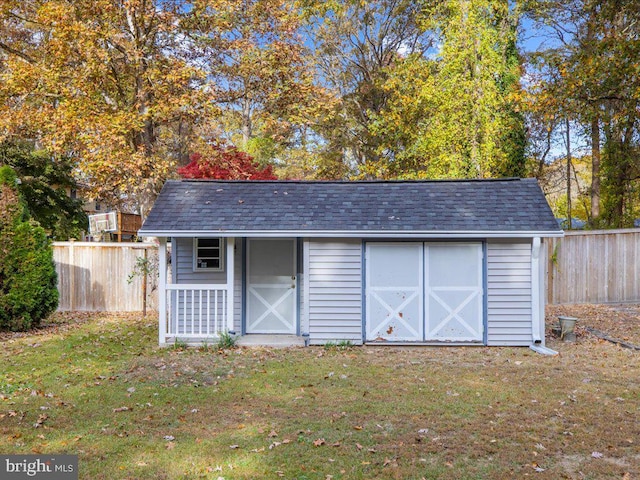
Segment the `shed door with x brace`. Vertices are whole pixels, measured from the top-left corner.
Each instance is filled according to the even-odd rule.
[[[483,342],[483,291],[482,244],[478,243],[367,243],[366,251],[366,341],[420,342],[429,341],[454,342]]]
[[[247,304],[246,333],[277,334],[296,334],[297,324],[296,295],[296,247],[294,239],[249,239],[247,245],[248,256],[247,293]]]

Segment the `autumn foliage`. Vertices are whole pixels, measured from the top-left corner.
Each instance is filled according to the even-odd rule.
[[[212,153],[206,159],[200,153],[195,153],[190,156],[190,163],[183,167],[178,169],[178,173],[184,178],[193,179],[213,179],[236,180],[273,180],[277,179],[273,172],[272,166],[261,167],[249,154],[241,151],[234,147],[227,147],[217,146],[212,149]]]

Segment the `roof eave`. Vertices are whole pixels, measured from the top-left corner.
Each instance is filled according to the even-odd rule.
[[[333,231],[325,230],[228,230],[221,231],[209,230],[146,230],[142,229],[137,234],[142,237],[171,237],[182,238],[205,237],[259,237],[263,238],[276,237],[349,238],[385,238],[392,239],[415,238],[452,239],[517,238],[532,238],[536,237],[553,238],[564,237],[563,230],[550,231],[431,231],[427,230],[395,231],[382,230],[352,231],[337,230]]]

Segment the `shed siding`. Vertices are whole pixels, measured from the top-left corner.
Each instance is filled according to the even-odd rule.
[[[234,304],[234,320],[233,324],[235,333],[239,335],[242,331],[243,293],[242,269],[243,267],[243,243],[241,238],[235,238],[234,265],[234,284],[233,288]]]
[[[532,308],[531,295],[532,291],[531,268],[531,243],[524,243],[488,242],[487,247],[487,345],[530,345],[532,341]]]
[[[174,238],[176,244],[175,255],[176,266],[175,270],[176,274],[174,282],[182,284],[222,284],[226,283],[226,270],[218,272],[212,271],[194,271],[193,266],[193,238]]]
[[[305,243],[308,247],[305,251],[305,265],[308,265],[308,271],[304,273],[309,283],[307,289],[302,291],[308,292],[308,305],[302,310],[308,312],[310,344],[321,344],[331,341],[347,340],[357,344],[362,344],[362,245],[360,240],[327,240],[313,239]]]
[[[227,284],[226,268],[219,272],[205,271],[193,271],[193,238],[173,238],[172,256],[173,270],[176,276],[172,281],[177,284]],[[236,239],[234,254],[234,291],[233,295],[234,307],[234,328],[236,332],[241,332],[242,322],[242,244],[240,239]],[[173,322],[178,322],[178,331],[183,331],[185,313],[189,318],[192,304],[191,299],[188,295],[187,298],[179,300],[180,307],[184,306],[186,299],[186,310],[173,308],[171,317]],[[219,298],[218,315],[223,317],[222,302]],[[173,306],[178,300],[174,293],[171,300]],[[198,300],[195,304],[196,309],[201,308]],[[211,311],[213,315],[213,305]],[[225,268],[227,263],[225,260]]]

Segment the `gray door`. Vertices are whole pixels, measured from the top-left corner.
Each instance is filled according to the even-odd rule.
[[[279,334],[296,334],[297,328],[296,295],[296,251],[294,239],[249,239],[247,245],[248,262],[247,267],[246,305],[247,309],[246,324],[246,333]]]
[[[393,243],[367,243],[366,252],[366,311],[365,328],[367,341],[403,341],[481,342],[483,338],[483,292],[482,243],[425,243],[421,242]]]

